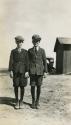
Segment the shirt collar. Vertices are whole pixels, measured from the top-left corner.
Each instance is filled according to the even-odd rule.
[[[37,51],[38,51],[40,47],[39,46],[35,47],[34,45],[34,50],[36,47]]]

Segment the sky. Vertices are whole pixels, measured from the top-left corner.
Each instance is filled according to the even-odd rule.
[[[32,35],[34,34],[38,34],[40,35],[42,39],[40,45],[41,47],[45,49],[46,55],[48,57],[52,57],[56,60],[54,51],[54,47],[56,40],[57,37],[71,37],[71,0],[0,0],[0,68],[7,68],[8,66],[9,61],[10,51],[16,47],[14,37],[17,35],[21,35],[23,36],[25,40],[23,44],[23,48],[27,49],[27,50],[32,47]]]

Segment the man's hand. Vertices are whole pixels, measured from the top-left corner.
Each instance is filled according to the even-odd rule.
[[[13,71],[10,71],[10,78],[13,78]]]
[[[29,73],[27,71],[25,74],[25,78],[28,78],[29,77]]]
[[[48,73],[44,72],[43,78],[46,78]]]

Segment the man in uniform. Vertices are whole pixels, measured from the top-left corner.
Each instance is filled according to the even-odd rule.
[[[16,109],[23,108],[23,102],[24,92],[24,88],[27,84],[27,77],[29,76],[28,73],[28,69],[29,69],[28,65],[29,67],[28,62],[28,54],[27,50],[23,49],[22,46],[24,39],[22,36],[17,36],[16,35],[15,40],[17,47],[11,51],[10,57],[9,64],[10,77],[13,78],[14,93],[15,93],[16,104],[15,107]],[[20,99],[19,101],[18,94],[18,89],[20,86]]]
[[[43,74],[45,78],[46,77],[47,71],[47,66],[46,57],[44,49],[40,48],[39,43],[40,45],[41,37],[38,35],[36,34],[32,36],[32,38],[33,48],[32,48],[28,50],[29,64],[29,69],[30,81],[31,89],[32,103],[32,108],[34,108],[38,109],[39,107],[39,100],[41,91],[41,87],[43,78]],[[35,98],[35,85],[37,87],[36,96]]]

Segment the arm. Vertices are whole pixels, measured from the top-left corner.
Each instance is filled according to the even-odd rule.
[[[8,69],[10,72],[10,77],[13,78],[13,52],[11,51],[9,62],[9,69]]]
[[[26,70],[25,77],[29,77],[29,61],[28,56],[28,52],[26,52]]]
[[[45,51],[43,49],[43,59],[44,71],[44,77],[45,79],[48,73],[47,64]]]
[[[47,73],[48,71],[47,66],[46,55],[44,49],[43,52],[43,56],[42,54],[43,59],[44,71],[45,72]]]
[[[13,69],[13,52],[11,51],[9,62],[9,71],[12,71]]]
[[[26,63],[26,72],[30,71],[29,70],[29,63],[28,52],[26,52],[26,59],[25,57]]]

